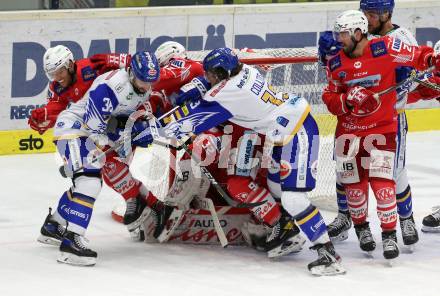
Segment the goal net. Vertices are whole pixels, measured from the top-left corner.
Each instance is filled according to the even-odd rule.
[[[325,70],[317,63],[317,48],[280,48],[276,49],[269,49],[241,50],[236,52],[243,63],[255,65],[277,91],[294,93],[305,97],[311,105],[313,114],[318,123],[320,132],[320,149],[316,189],[308,194],[311,202],[319,208],[333,211],[337,209],[335,187],[335,163],[333,159],[333,152],[334,132],[336,124],[336,118],[329,113],[321,98],[322,91],[326,83]],[[142,176],[141,181],[157,196],[161,199],[167,194],[174,172],[168,168],[175,158],[179,159],[181,151],[171,155],[169,149],[154,145],[142,156]],[[188,51],[188,59],[202,61],[209,51]]]

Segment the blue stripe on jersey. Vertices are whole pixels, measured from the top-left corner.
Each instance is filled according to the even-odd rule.
[[[118,104],[118,100],[112,89],[106,84],[99,84],[95,89],[90,91],[85,113],[83,118],[86,125],[92,130],[99,133],[104,133],[107,125],[107,121],[109,117]]]

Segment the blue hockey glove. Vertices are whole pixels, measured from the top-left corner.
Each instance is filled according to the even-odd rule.
[[[325,66],[327,62],[329,56],[331,56],[335,55],[339,52],[342,47],[341,43],[336,41],[333,37],[333,32],[331,31],[326,31],[321,34],[318,43],[319,46],[318,49],[319,60],[321,64]]]
[[[205,94],[211,87],[210,83],[202,75],[198,77],[194,78],[188,83],[182,86],[179,91],[178,95],[175,99],[175,105],[182,105],[185,103],[195,101],[203,98]]]

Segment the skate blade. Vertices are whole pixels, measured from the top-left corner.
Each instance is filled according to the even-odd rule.
[[[131,240],[136,242],[143,241],[144,241],[145,237],[144,231],[143,231],[142,227],[138,227],[138,228],[133,229],[129,231],[130,236]]]
[[[373,252],[375,251],[363,251],[363,255],[364,254],[366,258],[371,259],[375,258],[374,257]]]
[[[396,258],[392,258],[394,259],[386,259],[386,266],[391,267],[395,266],[397,261]]]
[[[432,227],[423,225],[421,229],[422,232],[429,233],[440,233],[440,226],[436,227]]]
[[[330,240],[334,243],[340,242],[344,241],[348,239],[348,232],[347,230],[340,233],[340,234],[336,236],[330,237]]]
[[[75,266],[94,266],[96,263],[96,258],[94,257],[82,257],[69,253],[64,252],[60,252],[59,256],[58,256],[57,260],[59,263],[63,263]]]
[[[287,255],[293,253],[299,253],[302,249],[302,248],[306,241],[302,235],[298,234],[291,238],[280,246],[268,251],[267,253],[269,258],[275,258]]]
[[[410,245],[405,245],[404,250],[408,253],[414,253],[414,252],[416,248],[416,244],[415,243]]]
[[[310,271],[314,276],[332,276],[336,275],[345,274],[346,272],[345,268],[339,263],[338,262],[334,262],[328,266],[317,266],[313,267]]]
[[[152,211],[150,208],[146,207],[145,207],[138,219],[131,223],[127,225],[128,232],[129,231],[131,231],[135,229],[140,227],[140,226],[150,215]]]
[[[167,224],[171,222],[168,221],[172,221],[170,226],[165,227],[165,228],[158,237],[157,240],[161,243],[166,242],[174,232],[176,228],[181,222],[184,216],[184,211],[182,210],[174,209],[172,213],[168,219]]]
[[[54,238],[43,235],[40,235],[37,239],[37,241],[44,244],[56,246],[60,246],[61,242],[61,241]]]

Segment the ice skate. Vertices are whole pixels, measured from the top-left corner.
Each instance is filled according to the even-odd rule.
[[[318,259],[308,264],[308,268],[310,272],[314,275],[319,276],[327,276],[332,275],[345,274],[346,270],[342,266],[340,263],[341,259],[339,255],[336,252],[332,243],[328,242],[325,244],[318,244],[310,248],[312,250],[317,250],[318,254]]]
[[[370,227],[368,222],[366,222],[366,223],[354,226],[356,234],[358,238],[359,243],[361,250],[367,252],[368,256],[372,256],[372,252],[375,250],[376,246],[373,235],[372,235]]]
[[[413,252],[415,248],[415,245],[419,240],[418,232],[413,218],[413,215],[409,216],[411,217],[405,218],[400,218],[400,224],[402,235],[403,242],[410,252]]]
[[[267,237],[265,243],[265,249],[267,253],[269,258],[274,258],[286,255],[292,253],[296,253],[301,251],[304,244],[306,240],[304,238],[300,233],[299,228],[295,225],[294,221],[290,219],[286,216],[282,216],[278,222],[272,227],[270,232]]]
[[[58,262],[72,265],[81,266],[92,266],[96,264],[97,254],[96,252],[88,248],[86,239],[82,236],[71,231],[67,231],[63,237],[60,247],[60,253],[57,260]]]
[[[440,207],[435,207],[432,213],[424,218],[422,222],[422,229],[420,229],[424,232],[440,232]]]
[[[55,246],[59,246],[61,243],[63,236],[64,231],[65,233],[65,227],[60,224],[54,220],[52,219],[51,208],[49,208],[49,213],[46,218],[43,225],[40,230],[40,236],[36,239],[40,242],[44,244],[54,245]]]
[[[388,260],[388,264],[392,265],[392,261],[399,256],[399,250],[397,242],[396,230],[388,232],[382,232],[383,253],[384,258]]]
[[[347,212],[343,212],[339,211],[337,216],[336,217],[327,227],[328,234],[332,242],[337,242],[346,240],[348,237],[348,230],[351,228],[352,224],[351,218],[349,213]]]

